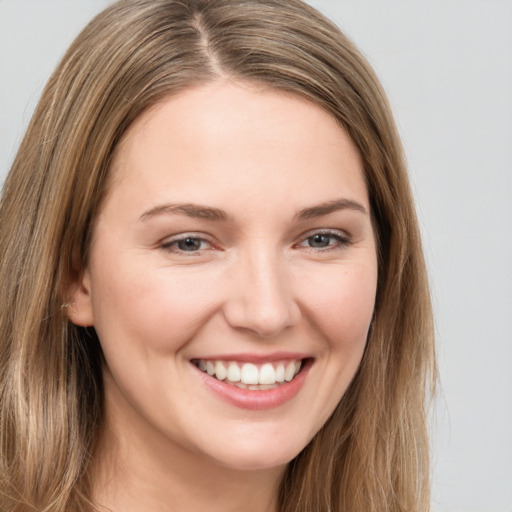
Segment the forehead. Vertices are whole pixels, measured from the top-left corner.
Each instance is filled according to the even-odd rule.
[[[238,196],[263,195],[270,200],[278,193],[300,200],[301,196],[324,194],[319,200],[329,199],[327,195],[354,194],[369,208],[360,155],[344,129],[322,108],[301,97],[247,83],[221,81],[183,91],[166,99],[140,116],[130,128],[117,149],[111,170],[113,190],[127,186],[137,189],[140,194],[146,193],[154,195],[154,202],[176,194],[185,194],[190,201],[201,200],[206,193],[224,190],[225,199],[235,203]]]

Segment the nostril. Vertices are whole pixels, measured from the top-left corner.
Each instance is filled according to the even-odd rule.
[[[264,308],[260,308],[255,305],[245,304],[232,304],[225,309],[225,315],[226,320],[231,327],[252,332],[260,336],[265,338],[274,336],[293,325],[296,321],[295,320],[296,315],[292,314],[289,308],[276,309]]]

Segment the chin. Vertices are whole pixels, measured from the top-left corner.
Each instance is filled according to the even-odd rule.
[[[293,460],[298,453],[283,454],[263,454],[259,453],[239,454],[232,454],[224,456],[221,460],[217,459],[218,463],[227,468],[239,471],[259,471],[273,469],[284,468],[287,464]]]
[[[274,468],[282,468],[294,459],[306,446],[307,442],[302,440],[292,443],[289,435],[287,440],[279,436],[274,436],[269,439],[258,439],[258,435],[240,442],[233,442],[233,439],[229,440],[225,450],[220,450],[221,446],[217,445],[214,452],[210,453],[210,457],[217,461],[218,464],[230,469],[246,471],[253,471],[264,470]]]

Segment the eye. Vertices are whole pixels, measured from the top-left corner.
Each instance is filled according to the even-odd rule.
[[[321,232],[317,232],[312,234],[299,243],[298,246],[308,248],[319,251],[323,251],[338,248],[344,247],[349,244],[349,238],[340,232],[323,231]]]
[[[201,237],[187,234],[183,236],[171,239],[166,241],[162,244],[162,248],[174,253],[195,253],[206,250],[211,249],[211,245],[209,241]]]

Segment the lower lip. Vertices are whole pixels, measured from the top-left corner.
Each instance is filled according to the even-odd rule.
[[[208,387],[212,391],[222,399],[239,408],[250,410],[266,410],[279,407],[291,400],[298,394],[304,383],[308,372],[312,364],[312,360],[303,361],[303,366],[300,372],[296,375],[292,381],[282,384],[275,388],[267,390],[252,390],[242,389],[218,380],[203,372],[193,365],[202,380]]]

